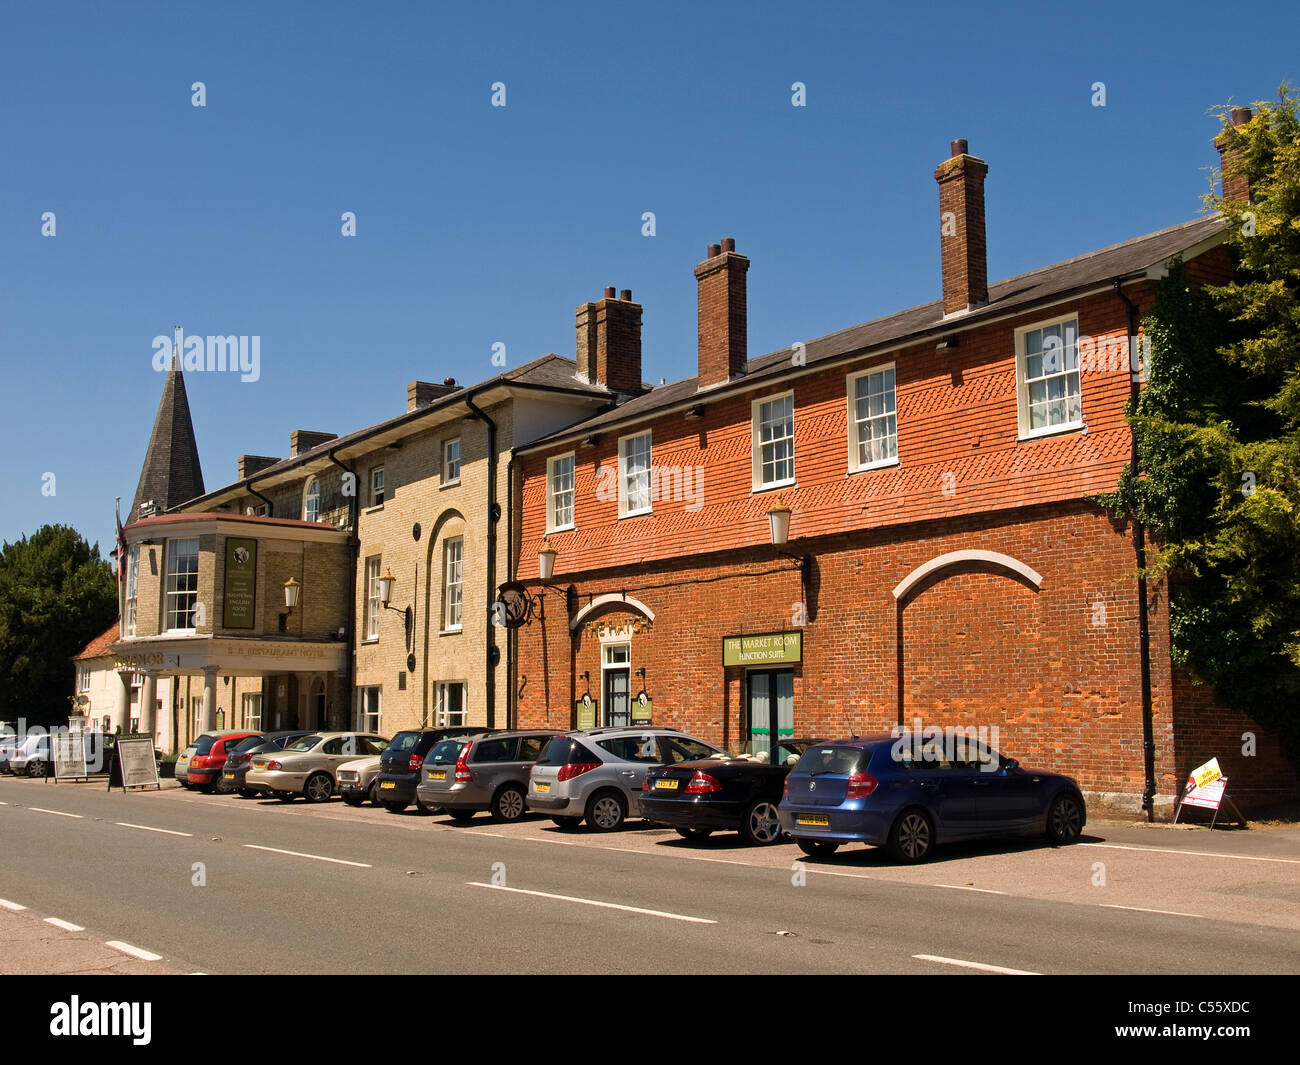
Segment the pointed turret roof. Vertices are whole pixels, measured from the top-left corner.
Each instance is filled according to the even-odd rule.
[[[152,501],[160,513],[203,494],[204,487],[199,458],[178,351],[174,350],[134,499],[127,522],[141,519],[140,504]]]

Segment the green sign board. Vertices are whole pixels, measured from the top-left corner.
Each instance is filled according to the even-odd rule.
[[[802,658],[802,633],[797,631],[743,635],[725,637],[723,641],[724,666],[758,666],[762,665],[800,662]]]
[[[576,727],[580,729],[596,727],[597,721],[598,703],[589,693],[575,701],[576,721]]]
[[[257,541],[253,539],[227,538],[225,542],[225,554],[223,620],[224,627],[232,629],[252,629],[256,627],[255,605],[256,607]]]
[[[653,699],[643,690],[631,700],[631,719],[633,724],[640,725],[648,725],[653,723]]]

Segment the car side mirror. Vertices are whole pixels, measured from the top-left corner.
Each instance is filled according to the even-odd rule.
[[[1015,770],[1019,768],[1019,763],[1016,759],[1010,758],[1003,758],[1002,763],[1002,769],[1005,771]]]

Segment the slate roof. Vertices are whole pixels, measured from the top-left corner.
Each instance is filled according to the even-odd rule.
[[[203,479],[185,386],[179,362],[175,357],[168,371],[136,492],[126,522],[139,518],[140,503],[152,500],[161,512],[205,493]]]

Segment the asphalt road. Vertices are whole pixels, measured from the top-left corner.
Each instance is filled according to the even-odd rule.
[[[956,849],[921,867],[898,869],[873,850],[854,848],[827,860],[806,859],[794,847],[744,848],[723,834],[699,847],[658,828],[606,835],[560,831],[546,819],[499,827],[484,817],[463,828],[446,820],[377,810],[204,796],[182,791],[107,794],[97,787],[0,778],[0,899],[145,949],[177,971],[216,973],[764,973],[977,973],[1006,970],[1040,973],[1190,973],[1206,958],[1221,973],[1300,972],[1300,855],[1295,833],[1190,834],[1090,825],[1084,845],[1062,848],[1014,843]]]

